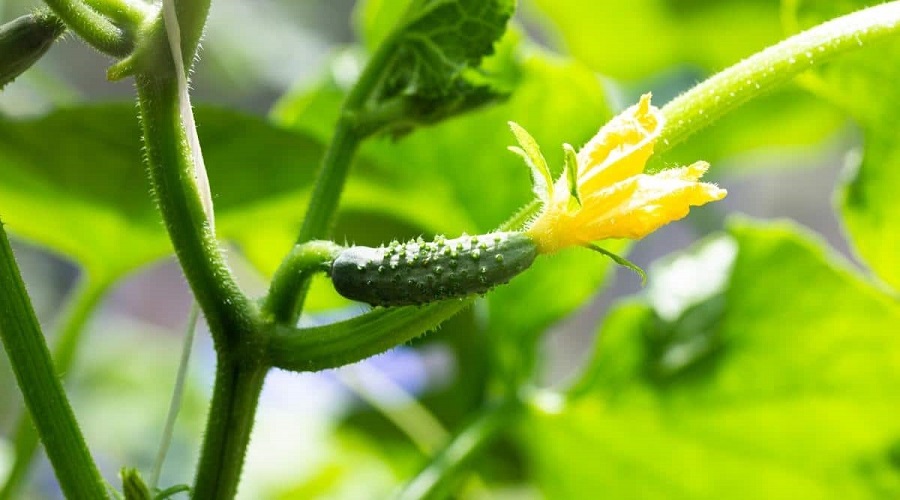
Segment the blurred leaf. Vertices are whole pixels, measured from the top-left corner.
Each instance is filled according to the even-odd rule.
[[[607,318],[580,397],[562,406],[537,406],[521,428],[522,443],[528,447],[537,480],[549,498],[594,498],[598,492],[616,498],[848,498],[896,497],[900,492],[900,471],[896,460],[900,423],[895,416],[900,408],[900,339],[894,327],[900,320],[900,309],[894,301],[849,270],[847,264],[789,225],[763,225],[744,222],[731,226],[739,248],[723,308],[716,296],[685,310],[680,318],[662,323],[652,308],[634,301],[621,305]],[[692,335],[713,341],[706,350],[695,351],[688,363],[659,372],[659,362]]]
[[[133,105],[123,104],[65,109],[37,119],[0,121],[0,214],[16,235],[45,246],[84,265],[90,272],[113,278],[172,252],[158,213],[153,206],[141,158],[140,135]],[[236,243],[267,276],[292,246],[306,206],[306,200],[323,148],[312,138],[230,111],[200,108],[197,118],[213,190],[220,236]],[[403,221],[416,227],[435,225],[436,221],[464,224],[468,219],[450,204],[446,196],[405,186],[401,179],[360,163],[345,193],[345,211],[365,211],[373,216]],[[408,210],[412,202],[419,210]]]
[[[0,187],[0,211],[17,235],[46,246],[85,265],[90,271],[107,276],[116,276],[168,254],[171,250],[158,214],[152,203],[141,157],[140,133],[133,105],[123,104],[61,110],[37,119],[0,122],[0,168],[4,180]],[[317,143],[290,132],[276,129],[256,119],[225,111],[201,110],[197,116],[214,190],[216,205],[224,227],[231,225],[228,218],[271,197],[283,196],[309,183],[314,163],[321,150]]]
[[[626,92],[628,103],[651,88],[660,104],[709,75],[784,38],[779,19],[779,2],[774,0],[640,0],[632,2],[594,2],[582,0],[536,0],[539,10],[549,22],[547,28],[558,37],[569,53],[602,74],[629,81],[634,90]],[[687,164],[702,159],[717,165],[732,156],[752,150],[815,145],[829,138],[845,122],[838,112],[804,92],[789,87],[751,101],[664,155],[653,158],[649,168],[655,170],[676,164]],[[681,69],[686,71],[682,78],[675,79]]]
[[[782,36],[778,0],[638,0],[627,2],[576,0],[534,0],[541,14],[540,20],[548,20],[546,26],[571,55],[604,74],[616,78],[629,79],[644,78],[676,65],[689,64],[709,71],[721,69],[779,40]]]
[[[384,40],[390,33],[394,26],[396,26],[403,15],[408,9],[413,0],[364,0],[357,3],[354,13],[354,18],[356,30],[368,51],[373,52]]]
[[[331,435],[326,442],[328,446],[324,453],[325,459],[310,475],[297,481],[296,477],[285,478],[283,482],[274,484],[270,487],[269,498],[284,499],[326,498],[333,499],[386,498],[402,483],[402,478],[414,473],[416,469],[418,457],[407,449],[396,446],[387,446],[382,442],[373,440],[354,432],[345,431]]]
[[[896,290],[900,290],[900,255],[897,251],[900,246],[900,206],[895,198],[900,185],[900,121],[896,112],[900,107],[900,88],[896,85],[900,74],[900,41],[889,40],[844,56],[821,68],[804,81],[810,89],[834,103],[853,117],[864,132],[862,158],[854,158],[858,164],[841,188],[840,197],[843,220],[855,249],[876,275]],[[798,29],[865,7],[872,2],[845,0],[831,2],[815,2],[796,0],[794,7]]]

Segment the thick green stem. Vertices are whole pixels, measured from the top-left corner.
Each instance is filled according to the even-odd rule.
[[[92,46],[103,53],[116,57],[123,57],[128,55],[134,48],[133,34],[116,25],[107,18],[80,0],[45,0],[45,2],[58,17],[74,32]]]
[[[866,46],[886,37],[900,33],[900,2],[894,1],[865,9],[837,18],[804,31],[745,59],[699,84],[670,102],[661,109],[667,121],[655,148],[657,154],[665,151],[747,101],[784,83],[815,66],[839,54]]]
[[[270,317],[280,323],[290,323],[292,319],[298,317],[296,297],[300,294],[299,288],[305,286],[311,276],[318,272],[328,271],[330,264],[343,247],[328,241],[311,241],[306,243],[296,245],[292,251],[285,259],[272,279],[265,305],[262,312],[264,317]]]
[[[52,363],[51,357],[32,307],[4,229],[0,222],[0,335],[24,399],[63,491],[68,498],[108,498],[106,487],[85,444],[73,412]]]
[[[263,363],[265,339],[261,328],[257,309],[239,289],[220,252],[198,185],[193,154],[185,128],[190,110],[180,108],[179,91],[187,92],[184,84],[180,87],[172,54],[165,22],[158,20],[153,26],[153,45],[140,54],[143,59],[135,61],[135,67],[143,68],[136,76],[143,131],[152,185],[177,256],[197,301],[207,320],[218,356],[217,376],[194,486],[194,498],[231,499],[236,491],[259,397],[267,368]],[[168,0],[164,4],[169,22],[174,7],[178,29],[182,55],[186,68],[193,59],[209,6],[209,0]]]
[[[221,354],[218,359],[214,393],[205,433],[203,448],[194,485],[192,498],[202,500],[232,499],[236,495],[244,458],[252,429],[259,397],[268,367],[260,364],[243,364]]]
[[[158,78],[152,75],[139,74],[136,78],[148,167],[154,191],[177,256],[186,277],[209,325],[217,349],[232,348],[242,342],[242,337],[254,331],[255,310],[245,295],[240,291],[230,270],[223,258],[217,241],[209,226],[193,175],[193,165],[180,118],[177,85],[174,78]]]
[[[445,448],[438,452],[420,473],[410,481],[399,495],[397,499],[406,500],[433,498],[440,498],[446,495],[465,468],[468,463],[483,447],[500,434],[502,430],[508,427],[517,414],[516,406],[509,404],[485,409],[477,418],[455,435]]]
[[[364,117],[367,103],[380,86],[384,78],[388,60],[393,57],[396,44],[393,37],[389,37],[379,48],[368,63],[360,77],[345,99],[334,135],[325,153],[297,240],[298,244],[329,237],[336,217],[341,195],[358,148],[366,137],[374,131],[367,125]],[[292,287],[292,295],[278,300],[291,303],[292,316],[284,318],[285,323],[294,324],[302,311],[302,307],[308,288],[310,276],[304,276],[297,286]],[[283,261],[282,266],[290,265],[289,256]],[[283,274],[287,271],[278,270],[277,274]]]
[[[416,306],[381,308],[351,319],[318,327],[306,328],[278,327],[268,343],[269,357],[272,366],[293,371],[316,371],[350,364],[380,353],[418,337],[427,331],[433,329],[472,303],[474,298],[433,303],[422,307]]]
[[[84,275],[77,285],[64,309],[53,351],[52,358],[56,372],[60,378],[64,378],[70,371],[79,344],[86,325],[96,307],[108,289],[110,280],[94,280],[89,275]],[[15,498],[27,475],[34,458],[39,441],[34,425],[26,412],[18,418],[14,433],[15,455],[12,469],[0,493],[0,500],[7,500]]]

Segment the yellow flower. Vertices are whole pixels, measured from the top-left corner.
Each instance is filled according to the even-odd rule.
[[[566,247],[588,245],[592,242],[610,238],[639,239],[668,223],[682,218],[688,214],[689,208],[725,198],[727,192],[710,183],[698,182],[709,166],[704,162],[697,162],[689,166],[665,170],[655,174],[642,173],[665,120],[659,110],[650,104],[650,94],[645,94],[639,102],[611,120],[576,154],[570,145],[566,145],[566,171],[554,185],[536,143],[520,126],[510,123],[522,148],[510,148],[525,159],[534,173],[535,191],[543,203],[542,210],[525,231],[536,243],[541,253],[554,253]]]

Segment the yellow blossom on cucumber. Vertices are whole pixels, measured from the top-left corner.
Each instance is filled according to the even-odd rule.
[[[534,139],[516,124],[510,124],[521,146],[510,148],[521,156],[532,169],[535,193],[543,204],[542,210],[525,231],[536,242],[539,252],[549,254],[571,246],[587,246],[596,241],[612,238],[640,239],[664,225],[687,215],[691,206],[698,206],[724,198],[728,192],[710,183],[698,182],[709,166],[704,162],[697,162],[689,166],[664,170],[655,174],[642,173],[665,120],[658,109],[650,104],[650,94],[645,94],[638,103],[612,119],[576,154],[570,145],[564,145],[566,156],[565,173],[553,184],[548,169]]]

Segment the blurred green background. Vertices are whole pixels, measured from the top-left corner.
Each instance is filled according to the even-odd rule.
[[[576,251],[548,260],[425,338],[360,364],[319,374],[271,373],[265,387],[240,491],[241,498],[383,498],[422,466],[425,456],[478,411],[507,371],[534,371],[532,407],[480,458],[457,496],[483,498],[894,498],[900,494],[900,358],[897,247],[898,136],[896,74],[900,65],[900,42],[864,48],[755,100],[655,161],[667,166],[704,159],[713,164],[709,177],[730,195],[632,246],[628,258],[651,271],[649,286],[597,256]],[[111,481],[122,464],[149,469],[159,440],[191,299],[151,202],[140,155],[132,82],[106,82],[106,60],[69,35],[34,68],[0,92],[0,206],[39,316],[51,337],[67,298],[83,277],[109,286],[66,381],[77,414],[104,474]],[[530,199],[527,171],[504,148],[513,142],[505,121],[520,122],[538,139],[552,165],[561,166],[560,143],[583,144],[611,115],[651,90],[658,106],[713,73],[801,29],[863,6],[854,1],[684,0],[522,0],[509,32],[485,66],[513,92],[505,102],[392,141],[378,138],[364,148],[346,192],[336,239],[370,244],[422,234],[488,231]],[[215,0],[192,82],[199,130],[211,177],[219,230],[244,288],[258,296],[295,236],[317,162],[331,129],[341,97],[405,1]],[[207,335],[197,338],[187,394],[161,484],[190,483],[211,386],[214,359]],[[12,445],[7,439],[22,403],[4,357],[0,364],[0,479],[9,463]],[[317,283],[305,323],[325,322],[362,311]],[[33,475],[26,499],[59,497],[50,467],[44,462]],[[0,0],[0,19],[11,19],[28,11],[35,2]],[[562,388],[571,396],[565,405],[553,390]]]

